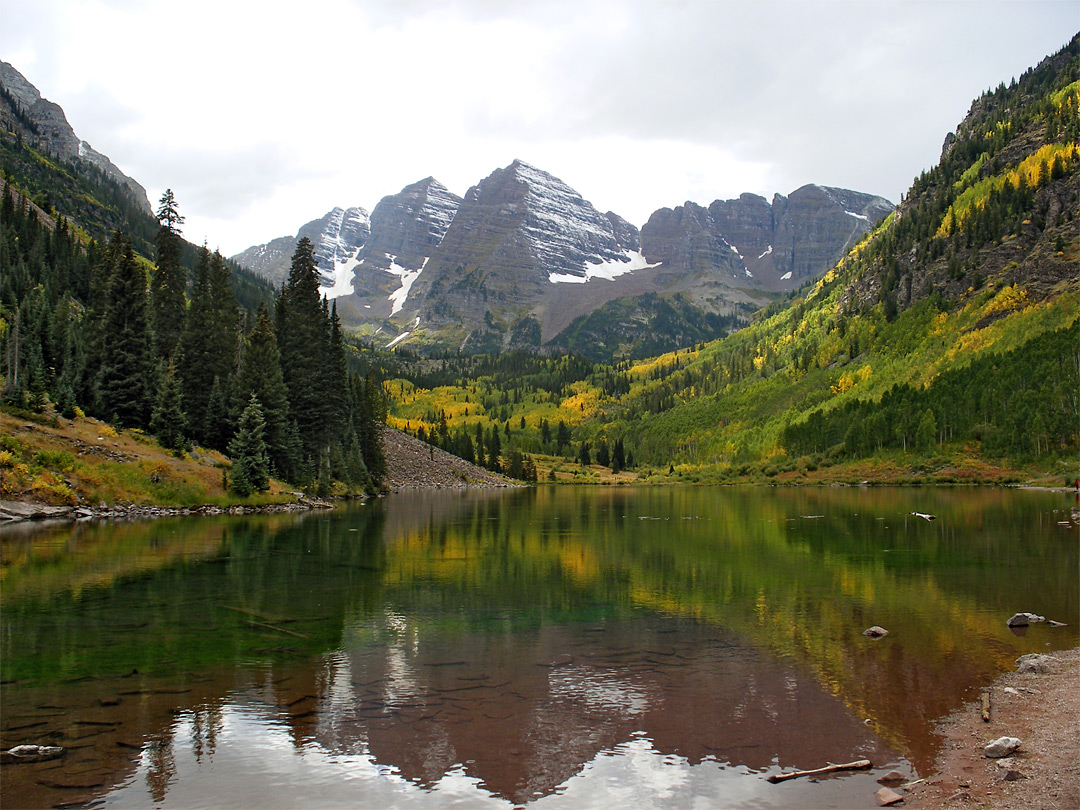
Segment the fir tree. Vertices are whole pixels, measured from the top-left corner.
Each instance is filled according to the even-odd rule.
[[[107,311],[104,324],[104,351],[98,385],[98,412],[107,418],[116,417],[122,426],[145,427],[150,416],[152,365],[146,275],[136,260],[130,240],[118,235],[122,241],[110,279]]]
[[[157,265],[151,284],[151,317],[156,353],[159,358],[170,358],[179,344],[183,331],[185,311],[185,294],[187,274],[181,264],[182,242],[179,227],[184,220],[177,210],[175,198],[171,189],[167,189],[161,199],[156,216],[160,226],[155,238]]]
[[[260,403],[253,394],[240,418],[236,435],[229,444],[228,449],[232,462],[231,486],[233,491],[242,497],[246,497],[256,491],[266,491],[269,487],[269,465],[264,438],[265,424]]]
[[[325,375],[322,368],[329,340],[329,329],[321,298],[313,246],[305,236],[299,242],[293,256],[289,275],[278,301],[277,333],[283,375],[289,395],[290,413],[298,424],[305,457],[317,460],[326,441],[330,406],[321,388]]]
[[[221,377],[215,376],[210,392],[207,405],[202,433],[204,443],[209,447],[221,450],[226,448],[234,422],[230,417],[230,398],[228,388],[228,382],[222,382]]]
[[[150,423],[150,429],[163,447],[172,450],[180,450],[186,447],[187,443],[185,436],[187,418],[183,410],[180,383],[174,363],[170,360],[164,373],[162,384],[158,391]]]
[[[291,437],[288,396],[281,368],[280,357],[274,327],[265,304],[260,304],[254,325],[243,344],[240,367],[235,380],[233,413],[239,414],[243,405],[255,394],[262,405],[266,426],[266,443],[271,462],[276,473],[289,480],[294,480],[299,473],[299,459],[291,445]]]

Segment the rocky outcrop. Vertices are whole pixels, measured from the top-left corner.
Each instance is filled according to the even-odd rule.
[[[462,201],[432,176],[404,187],[400,193],[383,197],[371,213],[370,237],[358,254],[352,280],[353,294],[339,303],[339,312],[347,323],[384,323],[405,308],[413,286],[445,235]]]
[[[775,195],[771,203],[759,195],[745,194],[734,200],[714,201],[708,208],[689,202],[674,209],[658,209],[641,231],[642,252],[648,262],[663,261],[665,270],[696,274],[710,272],[744,286],[759,287],[769,290],[788,290],[819,276],[835,264],[878,220],[893,209],[892,204],[882,198],[843,189],[808,184],[787,196]]]
[[[39,91],[16,69],[9,63],[0,62],[0,84],[15,101],[26,120],[30,122],[32,130],[29,134],[39,148],[67,162],[84,162],[95,167],[130,191],[132,199],[147,215],[152,213],[145,189],[113,164],[109,158],[93,149],[90,144],[78,137],[69,123],[63,110],[59,105],[42,97]],[[0,117],[6,118],[2,108],[0,104]]]
[[[406,312],[424,310],[424,320],[436,326],[454,324],[486,325],[487,329],[505,328],[522,316],[541,314],[541,303],[553,283],[582,283],[597,273],[617,274],[630,268],[637,243],[637,230],[619,216],[602,214],[563,181],[518,159],[505,168],[497,170],[467,192],[453,221],[414,290],[416,294]]]

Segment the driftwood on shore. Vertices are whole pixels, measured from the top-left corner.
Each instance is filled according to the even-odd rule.
[[[863,770],[873,768],[871,761],[866,759],[861,759],[849,763],[839,764],[831,764],[827,766],[811,770],[795,771],[785,774],[776,774],[768,777],[767,781],[773,784],[805,776],[817,775],[848,770]]]

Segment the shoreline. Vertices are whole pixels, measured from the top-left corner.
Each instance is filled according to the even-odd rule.
[[[187,516],[209,516],[255,514],[272,514],[334,508],[335,503],[313,498],[300,498],[295,501],[263,504],[239,504],[221,505],[207,504],[191,507],[137,504],[117,504],[102,507],[45,505],[27,501],[0,501],[0,527],[27,523],[62,522],[82,522],[94,520],[135,520]]]
[[[969,702],[938,723],[935,733],[944,739],[933,774],[906,786],[902,806],[919,810],[936,810],[976,806],[983,810],[1075,810],[1080,804],[1080,647],[1048,653],[1048,671],[1043,673],[1006,672],[984,691],[990,699],[989,721],[984,721],[982,700]],[[984,746],[1003,736],[1017,737],[1023,743],[1013,755],[993,760],[985,755]]]

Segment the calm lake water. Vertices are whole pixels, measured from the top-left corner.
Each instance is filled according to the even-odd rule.
[[[1024,654],[1077,646],[1079,548],[1076,530],[1065,525],[1074,495],[999,490],[898,489],[540,488],[523,491],[407,493],[325,513],[2,530],[0,748],[26,743],[63,745],[67,754],[56,761],[3,766],[0,806],[16,807],[536,807],[870,808],[884,770],[927,776],[938,747],[932,726]],[[865,758],[873,771],[769,785],[768,775]],[[1004,623],[1017,610],[1069,622],[1063,629],[1037,625],[1017,636]],[[876,623],[891,633],[877,642],[861,634]]]

